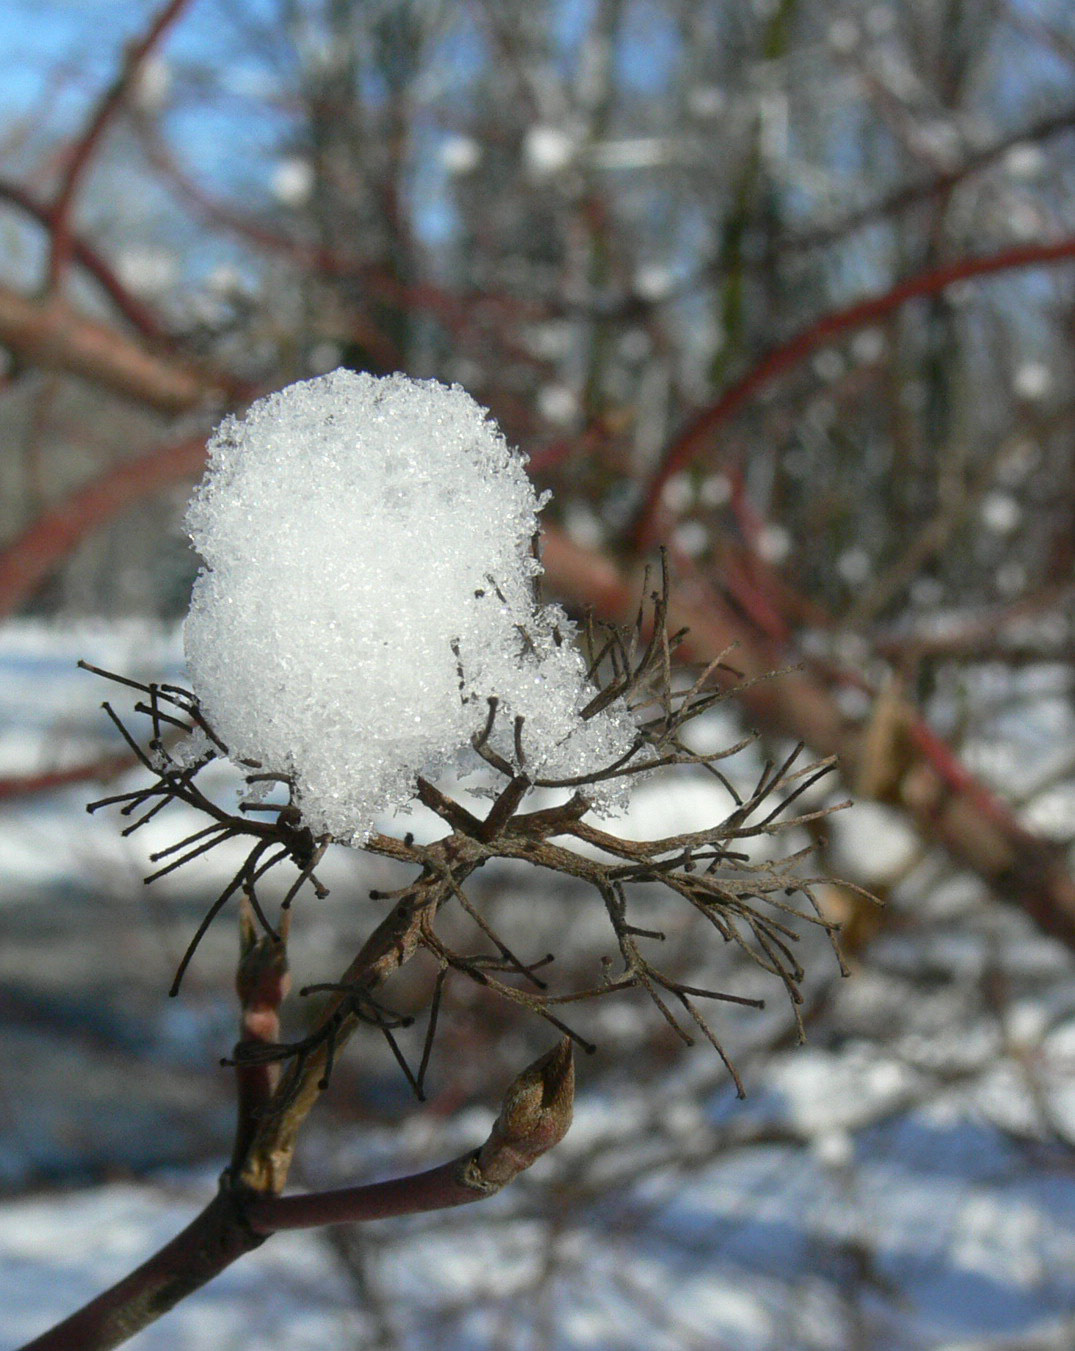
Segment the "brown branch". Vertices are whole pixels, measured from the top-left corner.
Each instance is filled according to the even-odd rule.
[[[353,280],[361,283],[364,295],[401,310],[421,312],[437,319],[456,339],[477,332],[484,342],[483,326],[496,320],[496,340],[513,359],[531,367],[542,363],[517,335],[519,323],[548,317],[550,308],[504,292],[476,291],[461,295],[429,280],[406,281],[372,257],[287,235],[248,212],[207,192],[182,166],[151,124],[140,118],[135,122],[146,156],[183,206],[192,210],[209,225],[224,230],[258,250],[285,259],[304,272],[328,280]]]
[[[767,765],[751,795],[713,832],[653,842],[662,859],[636,844],[629,865],[606,866],[549,841],[577,826],[584,803],[573,797],[559,809],[518,816],[529,780],[516,774],[482,823],[464,813],[459,830],[425,848],[403,838],[403,855],[422,870],[408,886],[386,898],[392,905],[338,981],[306,989],[331,995],[309,1035],[291,1044],[279,1042],[280,1010],[289,986],[285,946],[290,910],[275,930],[255,896],[258,879],[286,856],[306,879],[319,849],[294,806],[281,806],[273,825],[228,815],[202,794],[193,777],[216,756],[173,760],[161,740],[166,725],[213,734],[189,691],[99,672],[140,696],[134,711],[150,721],[150,750],[144,750],[108,703],[103,706],[155,783],[105,800],[127,812],[143,810],[147,798],[180,799],[210,815],[211,823],[153,856],[170,860],[146,881],[182,866],[233,834],[251,834],[256,841],[239,871],[204,914],[178,973],[223,905],[241,888],[240,959],[236,983],[241,1009],[241,1039],[234,1056],[240,1105],[233,1154],[216,1200],[161,1253],[32,1346],[94,1350],[120,1344],[276,1229],[332,1224],[464,1204],[500,1190],[561,1139],[570,1125],[573,1097],[572,1040],[593,1050],[551,1007],[635,986],[643,991],[689,1045],[694,1040],[670,1007],[674,997],[736,1075],[715,1033],[693,1001],[697,998],[753,1004],[757,1001],[683,982],[660,970],[641,950],[638,939],[663,941],[665,934],[630,923],[625,885],[656,880],[681,895],[764,969],[781,979],[796,1006],[803,972],[792,953],[795,919],[830,925],[792,905],[796,855],[742,874],[723,841],[761,831],[815,781],[810,769],[793,769],[800,747],[778,765]],[[528,1067],[511,1085],[485,1144],[475,1152],[412,1178],[300,1197],[281,1197],[300,1127],[328,1081],[335,1055],[361,1023],[381,1029],[416,1090],[421,1091],[391,1032],[412,1022],[376,1001],[373,992],[423,948],[433,953],[443,974],[452,969],[547,1020],[564,1034],[559,1045]],[[551,993],[532,973],[554,959],[523,963],[466,900],[461,889],[468,876],[492,857],[518,858],[594,884],[605,899],[624,961],[623,977],[592,990]],[[611,648],[614,668],[607,684],[628,699],[642,691],[663,713],[647,724],[648,745],[659,751],[713,698],[703,685],[722,668],[718,660],[687,690],[673,690],[668,656],[681,636],[668,637],[668,574],[662,567],[662,582]],[[433,929],[437,912],[454,896],[498,951],[468,955],[447,948]],[[495,971],[529,977],[539,990],[528,992],[495,977]],[[424,797],[445,816],[445,798],[430,787]],[[418,1079],[424,1075],[433,1033],[434,1007]],[[770,813],[751,828],[746,819],[765,803]],[[701,763],[701,758],[684,749],[674,763]],[[523,760],[523,724],[516,722],[516,752]],[[720,877],[704,865],[723,861],[732,866]],[[646,612],[658,631],[643,643]],[[281,776],[260,766],[254,780]],[[154,816],[154,805],[128,831]],[[662,696],[652,688],[658,676],[666,687]],[[776,909],[763,915],[754,900]]]
[[[215,396],[247,397],[251,388],[236,380],[158,356],[111,325],[87,317],[59,298],[42,301],[30,300],[8,286],[0,285],[0,345],[8,347],[20,362],[81,377],[127,399],[169,413],[188,411]]]
[[[997,890],[1025,908],[1044,930],[1075,947],[1075,886],[1056,848],[1026,830],[970,775],[964,780],[943,771],[919,745],[920,756],[903,777],[899,805],[908,811],[927,839],[936,839]],[[860,733],[849,726],[828,690],[814,677],[792,672],[773,682],[760,679],[780,664],[781,655],[712,596],[681,596],[674,605],[674,623],[691,627],[682,656],[708,663],[734,644],[736,662],[746,679],[758,681],[736,695],[756,718],[771,730],[804,741],[821,755],[838,754],[847,778],[853,782],[862,750]],[[0,615],[12,613],[80,540],[123,508],[161,487],[195,475],[204,458],[204,443],[193,438],[113,469],[38,521],[0,555]],[[546,528],[544,561],[550,584],[563,595],[609,619],[631,621],[637,606],[638,587],[626,581],[612,560],[575,544],[553,528]],[[997,810],[983,813],[982,802],[988,797]],[[925,726],[911,709],[914,725]]]
[[[254,1192],[279,1192],[285,1185],[300,1128],[323,1090],[332,1059],[360,1024],[361,1002],[415,954],[421,944],[423,924],[452,893],[452,884],[438,873],[426,874],[396,904],[368,939],[337,983],[338,992],[321,1014],[307,1050],[295,1060],[261,1115],[259,1128],[243,1165],[241,1182]],[[427,850],[460,885],[475,868],[483,854],[480,844],[455,835]]]
[[[18,775],[13,774],[0,779],[0,801],[22,797],[41,792],[46,792],[92,780],[108,781],[131,768],[137,763],[133,755],[101,756],[89,762],[62,768]]]
[[[52,209],[52,237],[48,268],[49,291],[56,291],[72,252],[72,217],[75,200],[91,161],[107,129],[135,83],[142,65],[185,9],[190,0],[167,0],[141,39],[129,47],[117,77],[104,93],[92,113],[84,131],[71,152]]]
[[[564,1137],[572,1120],[574,1077],[571,1040],[566,1038],[524,1070],[510,1086],[488,1139],[481,1148],[424,1173],[380,1183],[300,1196],[258,1196],[245,1203],[245,1218],[255,1231],[263,1233],[411,1214],[471,1203],[499,1191]]]
[[[168,342],[170,336],[162,322],[147,305],[127,288],[101,254],[79,234],[71,232],[70,237],[71,258],[94,280],[124,318],[144,336],[157,343]],[[55,208],[45,205],[20,185],[6,180],[0,180],[0,202],[6,202],[16,207],[48,230],[52,230]]]
[[[243,1054],[248,1048],[277,1042],[280,1035],[280,1009],[291,987],[286,944],[291,911],[282,911],[281,935],[257,934],[252,896],[247,894],[240,905],[240,957],[236,978],[236,989],[240,1003],[240,1039],[233,1052],[237,1097],[237,1117],[232,1158],[232,1169],[240,1168],[257,1130],[260,1115],[276,1088],[279,1076],[279,1064],[255,1059]]]
[[[33,595],[34,591],[88,534],[128,507],[170,485],[195,477],[205,462],[205,438],[195,437],[169,444],[148,455],[116,465],[40,517],[0,550],[0,618],[12,614]],[[0,315],[3,307],[3,294],[0,288]]]
[[[784,372],[802,363],[820,346],[842,334],[878,321],[913,299],[938,293],[959,282],[1021,269],[1059,265],[1075,260],[1075,237],[1048,244],[1017,246],[984,257],[958,260],[915,275],[882,292],[814,320],[793,337],[774,348],[727,388],[715,402],[693,418],[668,446],[648,489],[634,536],[640,552],[651,549],[659,533],[662,490],[668,479],[688,465],[712,440],[715,433],[740,412],[750,399]]]
[[[281,1197],[255,1194],[227,1185],[188,1227],[147,1262],[71,1316],[25,1346],[21,1351],[106,1351],[123,1343],[277,1231],[417,1213],[479,1201],[499,1191],[564,1137],[572,1119],[574,1076],[570,1042],[567,1038],[528,1067],[512,1082],[487,1141],[478,1149],[428,1172],[386,1182],[304,1196]]]
[[[1075,108],[1067,108],[1048,115],[1029,125],[1006,134],[989,145],[971,153],[958,165],[951,169],[899,187],[879,199],[851,211],[830,223],[792,234],[777,242],[773,252],[780,255],[793,254],[843,241],[848,234],[880,220],[903,213],[917,205],[948,193],[965,179],[994,164],[1016,146],[1039,143],[1075,128]]]
[[[1075,886],[1061,849],[1022,827],[1013,814],[944,747],[909,704],[912,756],[885,800],[907,812],[925,839],[943,845],[957,862],[977,873],[1000,898],[1022,907],[1040,928],[1075,949]],[[776,681],[754,683],[735,695],[768,730],[806,742],[818,755],[838,755],[845,780],[854,783],[864,751],[862,731],[849,725],[828,689],[809,673],[789,672]],[[712,594],[701,595],[683,587],[671,607],[670,623],[690,627],[682,648],[684,657],[706,663],[735,643],[735,663],[747,677],[758,676],[778,665],[780,655]],[[636,606],[637,582],[626,580],[608,558],[579,546],[557,530],[545,528],[543,563],[552,589],[580,606],[592,605],[603,617],[625,621]]]
[[[26,1345],[21,1351],[103,1351],[118,1346],[219,1274],[224,1268],[265,1241],[263,1234],[256,1233],[244,1223],[234,1195],[223,1189],[186,1229],[140,1267],[72,1315]]]

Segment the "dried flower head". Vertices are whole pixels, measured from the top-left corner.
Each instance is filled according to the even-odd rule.
[[[763,770],[751,792],[740,793],[719,764],[754,739],[702,755],[688,744],[689,723],[744,684],[722,658],[690,676],[673,661],[683,634],[669,632],[667,570],[626,629],[589,622],[578,642],[564,616],[532,595],[537,566],[529,546],[537,503],[517,460],[462,390],[338,373],[258,404],[244,423],[225,423],[189,518],[208,565],[196,591],[188,635],[195,690],[110,677],[140,694],[134,708],[150,725],[146,747],[107,709],[152,779],[147,786],[91,805],[119,804],[135,830],[174,800],[203,812],[207,825],[154,856],[158,878],[231,839],[249,840],[248,857],[203,917],[177,970],[173,994],[205,931],[231,898],[240,897],[244,960],[240,983],[246,1030],[233,1062],[256,1083],[259,1099],[233,1166],[252,1188],[282,1187],[298,1126],[329,1078],[337,1051],[360,1023],[380,1029],[421,1097],[447,983],[461,978],[544,1019],[578,1044],[593,1049],[563,1018],[571,1004],[631,990],[642,991],[685,1044],[700,1034],[716,1048],[742,1090],[704,1005],[761,1001],[685,980],[661,954],[664,932],[639,924],[634,894],[658,887],[672,906],[687,907],[720,943],[733,944],[785,989],[797,1013],[802,970],[793,952],[802,923],[833,932],[796,867],[804,852],[758,865],[742,843],[824,815],[834,807],[791,810],[832,767],[831,760],[798,768],[801,747]],[[347,970],[299,993],[325,996],[310,1033],[294,1042],[277,1039],[277,1009],[286,994],[286,945],[293,903],[304,888],[325,894],[316,869],[326,849],[340,842],[414,866],[412,879],[392,894],[370,893],[383,908]],[[494,859],[521,860],[587,884],[609,920],[619,960],[593,953],[590,979],[557,978],[553,955],[516,952],[465,888],[474,871]],[[588,819],[636,777],[677,768],[703,770],[726,789],[729,809],[707,829],[639,842],[619,837]],[[416,1066],[402,1054],[395,1032],[408,1023],[380,1001],[386,979],[421,951],[437,964],[424,1041]],[[372,815],[412,795],[440,818],[446,832],[429,846],[374,828]],[[229,756],[247,782],[238,811],[228,811],[202,791],[197,778],[208,763]],[[491,806],[479,815],[436,785],[436,772],[449,766],[484,770]],[[499,491],[504,519],[478,532],[492,562],[452,540],[469,523],[494,511]],[[262,903],[261,879],[279,866],[295,874],[276,915]],[[319,401],[331,389],[374,424],[341,427]],[[472,934],[465,951],[438,920],[454,910]],[[308,510],[275,520],[302,480]],[[359,560],[339,578],[324,562],[353,550]],[[386,604],[378,592],[400,571],[398,604]],[[265,783],[286,792],[286,802],[263,800]],[[433,517],[432,545],[421,551],[422,523]],[[426,595],[440,568],[444,594]]]
[[[507,762],[538,775],[563,777],[624,754],[636,732],[622,701],[581,717],[595,693],[562,609],[536,601],[535,582],[542,569],[532,550],[540,504],[519,456],[465,390],[397,375],[379,378],[342,369],[261,399],[241,418],[228,418],[211,440],[209,466],[188,510],[188,528],[206,563],[195,586],[185,632],[188,667],[201,708],[235,756],[294,783],[297,808],[313,831],[358,843],[372,832],[375,816],[414,798],[416,778],[481,766],[471,742],[485,725],[491,698],[501,711],[487,742]],[[517,748],[512,728],[520,717],[526,724],[525,747]]]

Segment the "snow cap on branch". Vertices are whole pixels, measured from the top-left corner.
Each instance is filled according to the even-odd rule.
[[[595,692],[563,611],[533,599],[539,565],[530,552],[540,503],[525,473],[522,457],[508,447],[496,425],[462,388],[396,375],[378,378],[341,369],[261,399],[241,419],[227,418],[211,439],[209,467],[188,508],[187,527],[206,564],[195,585],[184,638],[191,680],[205,714],[234,757],[291,778],[304,819],[314,832],[358,843],[372,832],[376,815],[412,800],[417,776],[478,767],[472,741],[487,726],[491,698],[499,701],[490,746],[531,777],[562,778],[598,770],[628,751],[638,732],[622,703],[585,720],[579,715]],[[525,764],[519,765],[514,726],[520,716]]]

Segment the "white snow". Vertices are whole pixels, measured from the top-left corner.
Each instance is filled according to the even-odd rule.
[[[579,409],[579,400],[575,391],[568,385],[561,383],[555,383],[540,387],[537,396],[537,406],[542,416],[552,423],[566,426],[571,424],[578,415]]]
[[[1010,147],[1002,159],[1003,168],[1013,178],[1024,180],[1033,180],[1043,173],[1047,163],[1045,153],[1040,146],[1031,142],[1020,142]]]
[[[692,558],[700,557],[710,545],[711,537],[709,529],[699,521],[689,520],[677,525],[672,532],[671,539],[674,550]]]
[[[788,557],[792,543],[790,535],[784,528],[774,523],[766,523],[758,533],[755,544],[758,554],[765,562],[776,565],[781,563]]]
[[[830,990],[837,1022],[812,1024],[809,1047],[744,1058],[749,1099],[733,1105],[726,1081],[699,1049],[682,1062],[624,1061],[622,1078],[611,1083],[583,1056],[575,1126],[534,1175],[482,1205],[368,1228],[365,1270],[397,1325],[400,1348],[538,1344],[550,1308],[549,1351],[720,1346],[778,1351],[1002,1351],[1070,1348],[1075,1290],[1075,1193],[1065,1141],[1075,1140],[1075,987],[1066,955],[964,880],[947,901],[921,874],[904,892],[893,930],[875,944],[853,979]],[[6,947],[27,951],[30,920],[46,928],[24,970],[49,988],[101,990],[115,978],[104,956],[125,949],[166,987],[177,931],[186,942],[192,911],[162,934],[161,888],[173,906],[186,886],[208,896],[237,865],[208,855],[206,874],[141,890],[142,853],[182,834],[185,821],[157,822],[121,842],[114,821],[86,817],[82,803],[102,790],[87,784],[62,794],[16,801],[0,817]],[[213,1191],[216,1165],[147,1181],[6,1197],[0,1211],[0,1347],[15,1347],[99,1291],[183,1227]],[[230,1104],[187,1071],[149,1115],[147,1088],[177,1074],[174,1060],[156,1060],[173,1041],[139,1001],[127,1014],[143,1049],[93,1089],[105,1062],[77,1044],[62,1059],[42,1031],[7,1027],[8,1089],[0,1122],[0,1164],[12,1189],[42,1156],[77,1169],[119,1100],[129,1125],[106,1139],[118,1169],[129,1165],[130,1140],[163,1137],[162,1119],[195,1134],[230,1128]],[[360,1300],[321,1233],[278,1235],[138,1337],[139,1348],[260,1350],[277,1345],[335,1351],[375,1342],[374,1302]],[[137,677],[180,679],[175,636],[143,627],[70,633],[25,620],[0,635],[0,748],[30,750],[24,769],[50,765],[46,727],[58,719],[81,737],[104,723],[99,699],[122,696],[73,666],[76,655]],[[354,1126],[306,1138],[303,1185],[343,1185],[429,1166],[470,1147],[487,1132],[494,1099],[486,1095],[455,1117],[416,1107],[403,1124]],[[711,820],[717,803],[706,779],[677,792],[654,778],[632,799],[633,835],[647,837]],[[1070,708],[1059,695],[1035,700],[1032,732],[1021,709],[997,730],[1025,760],[1039,740],[1054,748],[1071,740]],[[893,851],[893,816],[855,810],[832,819],[840,864]],[[601,1024],[601,1038],[633,1044],[654,1026],[643,1003],[594,1004],[620,1027]],[[1004,1029],[973,993],[999,957],[1014,991]],[[213,1031],[183,1035],[208,1075],[232,1034],[228,1000]],[[129,850],[127,869],[138,888],[132,910],[99,908]],[[522,926],[553,899],[533,881],[512,900]],[[311,911],[297,931],[318,953],[307,974],[323,974],[327,944]],[[331,899],[353,908],[355,877],[342,868]],[[720,707],[713,744],[735,735],[730,706]],[[172,1017],[208,1017],[187,990]],[[566,951],[588,914],[561,897],[572,928]],[[548,1288],[534,1292],[529,1279],[547,1270]],[[34,847],[42,877],[21,862]]]
[[[539,177],[556,174],[569,166],[577,150],[574,138],[566,131],[551,125],[538,124],[528,129],[523,146],[524,156],[532,173]]]
[[[724,473],[716,472],[703,479],[700,486],[699,495],[701,501],[704,505],[714,507],[725,505],[730,500],[732,493],[732,484],[730,478]]]
[[[480,144],[470,137],[463,135],[457,135],[447,138],[441,149],[441,159],[446,170],[452,175],[465,175],[476,169],[481,159],[482,150]]]
[[[657,302],[667,296],[673,289],[675,282],[674,274],[668,267],[659,262],[652,262],[640,266],[635,273],[633,281],[634,291],[644,299]]]
[[[872,365],[878,362],[885,356],[888,344],[884,331],[878,328],[865,328],[856,333],[852,338],[850,344],[851,355],[856,362],[862,365]]]
[[[176,1189],[124,1185],[22,1200],[6,1207],[0,1238],[0,1335],[3,1346],[14,1346],[39,1333],[122,1276],[183,1227],[212,1194],[211,1179],[198,1179],[202,1186]],[[276,1346],[322,1351],[354,1345],[361,1320],[350,1301],[347,1288],[327,1249],[301,1234],[278,1237],[221,1274],[202,1296],[139,1334],[137,1345],[147,1351],[207,1351],[224,1346],[260,1351]]]
[[[131,289],[145,295],[159,296],[175,285],[179,278],[179,259],[172,249],[148,246],[128,248],[117,257],[117,270],[121,280]]]
[[[714,85],[700,85],[690,89],[687,96],[689,109],[698,118],[711,118],[719,116],[727,107],[728,97],[724,90]]]
[[[196,583],[184,636],[193,690],[233,757],[294,778],[304,818],[314,831],[356,843],[369,835],[376,813],[403,806],[414,797],[416,778],[481,766],[471,742],[486,727],[492,698],[499,701],[491,745],[518,769],[514,721],[523,718],[521,739],[526,771],[534,777],[563,778],[601,768],[625,754],[638,734],[629,712],[617,705],[585,721],[579,715],[594,693],[568,619],[557,606],[537,604],[532,591],[541,567],[532,555],[539,503],[519,455],[508,447],[496,426],[463,389],[397,375],[379,379],[342,369],[259,400],[242,419],[227,418],[210,442],[210,465],[188,511],[188,528],[206,564]],[[615,787],[596,803],[608,807],[623,799]]]
[[[171,65],[160,55],[150,53],[138,66],[131,94],[139,111],[150,114],[157,113],[163,109],[171,92],[173,83],[173,74]]]
[[[1016,370],[1013,380],[1013,391],[1021,398],[1031,401],[1043,398],[1050,392],[1053,382],[1049,368],[1042,362],[1029,361],[1023,364]]]
[[[300,157],[289,157],[282,160],[275,166],[271,178],[271,189],[277,200],[286,206],[300,207],[308,201],[313,190],[315,178],[313,165],[307,160]]]
[[[848,55],[858,46],[861,39],[861,33],[859,27],[852,19],[841,17],[832,22],[829,26],[827,37],[829,44],[833,51],[842,56]]]
[[[1022,510],[1016,498],[1005,492],[995,491],[988,494],[983,498],[980,509],[980,516],[983,526],[991,532],[1000,535],[1007,535],[1018,529],[1022,516]]]
[[[845,582],[853,586],[858,586],[868,580],[873,569],[871,557],[863,547],[851,546],[836,557],[836,569]]]

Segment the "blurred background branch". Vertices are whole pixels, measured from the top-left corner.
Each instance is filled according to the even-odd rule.
[[[182,0],[70,7],[16,0],[1,31],[20,77],[0,97],[0,739],[4,900],[17,940],[0,972],[0,1011],[47,1007],[97,1047],[167,979],[189,893],[163,904],[135,888],[139,856],[107,854],[71,825],[89,776],[123,773],[122,753],[59,665],[80,654],[117,666],[117,643],[151,679],[176,665],[175,630],[195,561],[178,531],[179,508],[200,470],[208,426],[256,394],[340,365],[464,383],[529,455],[539,486],[553,489],[544,546],[548,583],[578,617],[632,618],[639,576],[657,541],[670,547],[685,657],[727,659],[749,677],[794,664],[790,674],[743,691],[734,731],[762,732],[762,753],[779,760],[800,739],[840,759],[843,786],[869,806],[805,833],[820,874],[830,870],[888,898],[884,912],[833,883],[826,903],[842,923],[857,979],[805,992],[811,1072],[787,1068],[788,1024],[731,1034],[756,1115],[727,1118],[720,1088],[629,1027],[605,1029],[611,1053],[582,1074],[582,1114],[594,1145],[562,1165],[576,1197],[569,1213],[526,1191],[502,1226],[539,1220],[541,1259],[525,1269],[530,1324],[571,1346],[556,1293],[603,1266],[577,1257],[577,1235],[593,1224],[668,1270],[751,1272],[751,1317],[758,1347],[1070,1345],[1071,1284],[1053,1221],[1026,1198],[1046,1178],[1075,1215],[1068,1174],[1075,1125],[1063,1076],[1070,1074],[1075,944],[1072,569],[1075,562],[1075,25],[1062,0]],[[390,1252],[341,1241],[330,1259],[361,1289],[381,1346],[448,1344],[484,1309],[487,1345],[526,1345],[496,1292],[417,1299],[402,1323],[383,1299],[402,1280]],[[599,1161],[632,1134],[585,1105],[585,1075],[615,1086],[617,1045],[628,1047],[652,1080],[690,1083],[699,1114],[683,1130],[643,1102],[623,1170],[664,1180],[644,1197]],[[867,1200],[883,1155],[954,1186],[948,1245],[929,1258],[873,1228]],[[617,1298],[670,1345],[744,1344],[726,1301],[692,1344],[691,1315],[671,1311],[659,1284],[622,1261]],[[121,994],[101,1034],[98,984],[81,997],[56,974],[26,979],[56,937],[43,914],[66,916]],[[27,1148],[17,1108],[0,1104],[13,1188],[105,1153]],[[1005,1315],[948,1325],[924,1271],[987,1282]],[[672,1180],[704,1176],[742,1224],[690,1228]],[[467,1048],[486,1050],[491,1081],[508,1068],[483,1020],[483,1001],[454,995]],[[201,1064],[215,1057],[219,977],[192,984]],[[781,1214],[759,1238],[766,1197],[798,1188],[815,1197],[817,1223]],[[943,1155],[947,1110],[964,1153],[993,1150],[990,1180]],[[485,1087],[445,1078],[431,1102],[445,1119]],[[123,952],[69,919],[125,915]],[[833,1087],[863,1103],[863,1115],[810,1115]],[[161,1032],[149,1063],[183,1063],[194,1053]],[[188,1161],[211,1148],[180,1130],[165,1157]],[[822,1329],[812,1343],[797,1313],[810,1286]],[[720,1161],[738,1157],[750,1196],[731,1192]],[[352,1121],[345,1068],[334,1091],[340,1121]],[[182,1123],[161,1073],[162,1120]],[[27,1019],[12,1012],[4,1036],[24,1037]],[[549,898],[550,913],[572,915],[570,895]]]

